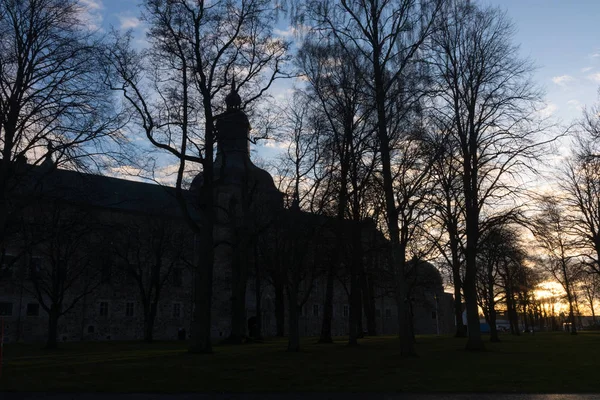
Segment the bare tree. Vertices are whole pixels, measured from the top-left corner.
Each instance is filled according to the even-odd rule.
[[[439,91],[435,99],[438,119],[457,146],[465,208],[465,274],[463,286],[467,310],[469,340],[467,344],[467,350],[480,350],[484,348],[480,331],[476,297],[477,254],[481,231],[481,213],[489,219],[497,212],[506,212],[506,208],[514,207],[514,198],[521,178],[519,173],[530,167],[529,163],[539,157],[543,144],[538,137],[543,128],[538,112],[541,95],[531,82],[532,66],[530,62],[518,56],[518,47],[513,42],[514,27],[504,13],[496,9],[481,9],[472,4],[459,1],[449,1],[440,17],[439,29],[432,38],[432,66],[437,76]]]
[[[279,260],[287,266],[285,285],[288,299],[289,329],[288,351],[295,352],[300,351],[300,339],[299,318],[302,310],[313,290],[316,278],[323,267],[318,264],[324,261],[322,246],[321,225],[318,220],[318,216],[311,218],[300,210],[296,202],[288,212],[282,221],[285,228],[291,224],[296,228],[279,231],[284,236],[279,242],[281,246],[275,250],[279,256]]]
[[[196,233],[199,256],[195,280],[196,294],[191,352],[211,352],[211,305],[214,255],[213,234],[215,209],[214,190],[216,184],[213,164],[215,139],[217,141],[216,116],[223,110],[221,101],[234,79],[237,84],[233,89],[243,95],[245,101],[239,106],[242,110],[257,100],[267,91],[275,79],[282,76],[282,68],[287,58],[287,43],[273,36],[275,13],[267,0],[246,0],[215,2],[176,0],[146,0],[143,5],[143,16],[149,25],[149,49],[141,54],[130,47],[130,36],[118,37],[114,45],[107,49],[107,58],[112,61],[115,73],[111,86],[121,91],[133,111],[134,119],[152,145],[176,158],[178,165],[176,179],[176,194],[190,228]],[[202,222],[198,222],[191,217],[183,186],[185,174],[191,164],[202,165],[202,178],[197,183],[197,200],[195,205],[202,212]]]
[[[347,62],[354,63],[355,69],[361,73],[360,78],[370,101],[375,109],[375,128],[381,160],[382,185],[384,194],[387,226],[391,242],[390,251],[390,261],[395,271],[401,350],[403,355],[415,355],[415,349],[410,329],[410,317],[405,303],[407,287],[404,277],[405,259],[402,254],[397,207],[393,183],[393,146],[404,132],[393,130],[395,125],[391,117],[399,97],[405,105],[416,103],[419,97],[419,92],[415,93],[412,85],[404,85],[414,70],[409,71],[416,61],[425,41],[432,31],[435,17],[441,2],[425,0],[421,1],[408,0],[388,1],[371,0],[367,1],[344,0],[336,3],[310,2],[308,6],[308,15],[317,28],[328,32],[345,53]],[[368,68],[362,69],[363,59]],[[403,111],[412,110],[412,107],[405,107]],[[403,116],[396,116],[401,121]]]
[[[586,259],[586,264],[589,271],[600,276],[600,159],[595,156],[590,143],[586,143],[581,139],[573,159],[569,160],[564,169],[565,180],[561,181],[561,186],[565,194],[565,198],[575,235],[579,238],[578,245],[581,253]]]
[[[302,75],[306,77],[309,86],[307,95],[315,114],[320,115],[326,126],[321,133],[322,152],[323,156],[320,160],[328,174],[334,197],[336,225],[335,231],[336,241],[334,260],[328,267],[323,319],[319,343],[332,343],[331,324],[333,313],[333,291],[336,269],[340,269],[344,245],[348,239],[346,218],[351,218],[354,222],[351,226],[351,236],[353,255],[350,261],[350,275],[351,279],[349,321],[350,344],[357,344],[356,340],[362,333],[358,323],[361,313],[361,289],[358,276],[363,276],[362,253],[362,228],[361,221],[366,215],[365,191],[367,185],[371,184],[372,173],[375,165],[374,148],[370,117],[374,109],[366,102],[366,97],[362,90],[362,82],[353,65],[343,62],[348,53],[334,42],[316,32],[305,41],[299,53],[299,64]]]
[[[192,262],[190,252],[193,244],[188,231],[176,226],[177,222],[173,223],[160,218],[152,219],[147,216],[147,220],[127,220],[126,223],[110,226],[111,242],[117,266],[131,279],[135,282],[143,309],[144,331],[144,340],[152,343],[155,318],[157,314],[157,308],[165,287],[169,282],[176,268],[182,268]]]
[[[119,122],[113,111],[112,97],[104,85],[104,71],[102,61],[98,56],[99,43],[96,35],[88,30],[82,17],[83,5],[77,0],[1,0],[0,5],[0,246],[3,246],[6,225],[12,212],[18,205],[12,195],[28,169],[23,167],[27,160],[32,164],[41,164],[51,152],[52,162],[80,168],[100,167],[111,160],[115,146],[122,138],[114,134]]]
[[[488,229],[483,233],[478,254],[478,260],[480,267],[478,274],[478,296],[479,304],[483,311],[484,316],[490,327],[490,341],[499,342],[498,330],[496,325],[497,315],[496,305],[504,303],[509,315],[511,330],[514,334],[519,334],[517,307],[521,296],[521,302],[525,302],[525,297],[531,288],[527,283],[527,272],[524,264],[525,254],[518,241],[519,234],[513,225],[501,224]]]
[[[580,285],[580,291],[583,298],[587,304],[589,308],[592,315],[592,321],[594,325],[597,325],[596,316],[596,310],[595,305],[600,299],[600,277],[596,274],[582,274]]]
[[[38,216],[35,222],[29,220],[23,225],[25,247],[29,254],[30,263],[28,277],[31,283],[25,282],[24,288],[32,293],[49,317],[46,348],[57,348],[58,323],[61,317],[72,311],[79,301],[92,292],[100,283],[99,277],[101,269],[96,261],[105,249],[102,245],[102,226],[91,213],[70,206],[50,203],[37,206],[28,210]]]
[[[462,290],[464,271],[465,234],[464,225],[465,221],[464,194],[460,172],[460,163],[456,156],[457,150],[451,141],[444,140],[444,133],[441,139],[439,154],[433,165],[432,178],[435,183],[429,201],[429,205],[434,211],[431,222],[435,228],[431,235],[431,239],[445,263],[449,267],[454,293],[454,313],[456,324],[456,330],[455,337],[466,337],[467,333],[462,318],[463,311]]]
[[[576,335],[575,312],[575,297],[576,283],[582,273],[582,265],[576,252],[570,221],[565,217],[566,213],[564,207],[557,198],[545,197],[540,200],[541,211],[534,221],[533,233],[545,253],[546,259],[541,261],[543,267],[551,276],[554,280],[561,284],[566,294],[569,310],[569,321],[571,325],[571,334]]]

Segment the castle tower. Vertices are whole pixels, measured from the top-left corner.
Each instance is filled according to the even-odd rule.
[[[233,341],[241,341],[246,334],[247,315],[254,315],[255,294],[246,290],[249,270],[254,268],[254,248],[257,242],[257,237],[274,219],[278,211],[283,208],[283,195],[277,189],[269,173],[253,164],[250,158],[249,139],[250,124],[247,116],[241,108],[242,101],[233,82],[232,88],[225,100],[227,108],[225,112],[215,117],[216,123],[217,154],[214,165],[215,225],[214,231],[215,251],[213,286],[212,333],[217,340],[229,338]],[[199,175],[192,184],[192,189],[206,177]]]

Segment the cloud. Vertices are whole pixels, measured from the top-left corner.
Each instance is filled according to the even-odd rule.
[[[80,0],[79,4],[81,5],[81,18],[85,23],[88,29],[94,31],[101,30],[102,21],[103,21],[102,11],[104,7],[102,0]]]
[[[86,9],[91,10],[99,10],[103,8],[103,5],[101,0],[80,0],[80,2]]]
[[[572,76],[568,75],[562,75],[560,76],[556,76],[552,78],[552,81],[556,84],[560,86],[566,87],[568,83],[572,82],[575,80]]]
[[[568,103],[570,109],[575,109],[580,110],[583,108],[583,104],[579,101],[575,99],[572,99],[567,102],[567,105]]]
[[[594,67],[584,67],[586,68],[582,68],[581,71],[582,72],[584,73],[587,72],[591,71],[593,68]]]
[[[591,74],[586,77],[589,79],[598,82],[600,82],[600,73],[594,73],[596,74]]]
[[[600,56],[600,51],[597,51],[589,55],[590,58],[599,58]]]
[[[131,29],[136,28],[141,25],[141,21],[136,17],[118,16],[120,23],[120,28],[123,29]]]
[[[543,118],[547,118],[551,116],[558,110],[558,106],[556,104],[552,103],[548,103],[546,107],[538,111],[539,115]]]
[[[276,28],[272,31],[276,36],[280,36],[288,39],[306,34],[310,29],[310,27],[308,26],[300,25],[297,27],[288,26],[285,30],[283,30]]]

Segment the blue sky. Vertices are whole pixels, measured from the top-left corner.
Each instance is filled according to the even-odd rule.
[[[533,59],[538,68],[535,80],[546,90],[549,109],[566,122],[579,116],[581,105],[592,105],[597,99],[597,90],[600,85],[600,28],[597,23],[600,12],[600,0],[478,0],[483,4],[490,4],[505,9],[514,22],[517,28],[516,42],[521,44],[522,54]],[[134,28],[141,33],[141,25],[138,21],[140,0],[82,0],[93,9],[95,17],[100,17],[98,25],[106,29],[111,25],[120,28]],[[144,34],[139,34],[140,40]]]
[[[521,44],[522,54],[531,58],[538,67],[535,77],[536,81],[546,90],[548,106],[565,122],[580,116],[582,105],[591,105],[597,101],[598,86],[600,88],[600,29],[598,23],[600,12],[600,0],[481,0],[485,4],[491,4],[505,9],[517,27],[516,42]]]
[[[522,55],[530,57],[538,68],[535,74],[535,81],[546,91],[547,113],[559,118],[563,123],[568,124],[581,115],[581,106],[590,106],[598,101],[598,87],[600,87],[600,28],[597,23],[600,12],[600,0],[471,0],[483,4],[488,4],[505,9],[517,28],[515,42],[520,43]],[[140,12],[138,5],[141,0],[81,0],[90,10],[92,23],[106,30],[111,26],[123,29],[133,29],[139,39],[143,39],[143,26],[138,19]],[[280,29],[286,29],[284,24]]]

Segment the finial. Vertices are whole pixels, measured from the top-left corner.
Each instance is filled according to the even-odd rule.
[[[51,141],[48,141],[47,146],[47,151],[44,160],[41,165],[43,166],[50,167],[54,165],[53,154],[55,149]]]
[[[292,202],[291,205],[291,209],[295,211],[299,211],[300,209],[300,201],[299,194],[297,190],[295,190],[293,194]]]
[[[225,100],[228,112],[230,110],[239,110],[241,107],[241,99],[237,91],[235,84],[235,76],[233,76],[232,81],[231,92],[226,96]]]

